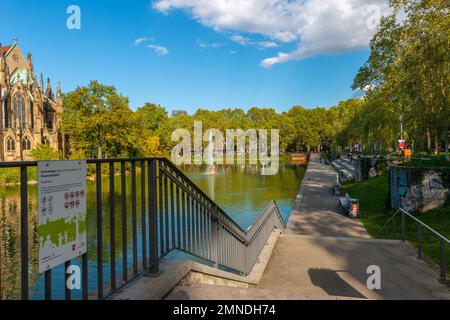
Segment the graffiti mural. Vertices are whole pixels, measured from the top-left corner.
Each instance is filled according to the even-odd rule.
[[[379,156],[374,157],[360,157],[355,159],[355,165],[354,163],[355,171],[355,177],[356,181],[361,182],[367,179],[370,179],[386,173],[387,165],[388,167],[388,162],[386,158]]]
[[[437,207],[443,204],[448,200],[450,195],[449,188],[450,183],[449,179],[450,175],[450,170],[438,170],[397,167],[394,166],[390,168],[390,182],[391,204],[394,209],[402,208],[407,211],[411,212],[419,210],[424,212]]]

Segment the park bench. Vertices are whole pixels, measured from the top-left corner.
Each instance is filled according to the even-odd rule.
[[[339,206],[347,212],[350,210],[351,204],[351,199],[348,193],[346,193],[345,196],[341,197],[338,198],[339,204]]]
[[[333,192],[335,196],[340,196],[342,192],[342,186],[340,180],[340,176],[338,173],[336,176],[336,181],[332,188]]]
[[[333,192],[335,196],[337,196],[341,195],[342,191],[342,187],[340,183],[339,182],[333,185]]]
[[[355,203],[358,205],[358,200],[350,198],[349,194],[347,193],[345,193],[345,195],[341,197],[338,198],[339,206],[339,207],[343,209],[347,214],[356,218],[358,214],[359,209],[355,209],[357,210],[354,212],[353,211],[352,204]]]

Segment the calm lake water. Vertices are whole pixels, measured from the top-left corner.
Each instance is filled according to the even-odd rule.
[[[258,167],[249,165],[243,166],[218,166],[216,175],[207,175],[205,167],[186,166],[181,168],[184,173],[218,204],[240,225],[244,228],[249,227],[259,216],[271,200],[276,200],[283,217],[287,221],[305,171],[305,167],[288,163],[280,165],[279,173],[274,176],[261,176]],[[0,187],[0,299],[12,299],[20,297],[20,192],[18,186],[12,187]],[[42,299],[44,295],[44,281],[43,276],[38,274],[37,267],[37,186],[32,184],[28,187],[29,197],[28,207],[29,213],[29,274],[30,298],[35,299]],[[96,198],[95,193],[96,187],[94,182],[89,182],[87,187],[88,227],[89,290],[91,294],[95,294],[97,283],[96,261],[97,257],[96,246]],[[110,234],[108,201],[109,197],[109,183],[107,178],[103,180],[103,212],[104,274],[105,292],[108,291],[109,268],[111,247],[109,241]],[[120,177],[116,177],[115,184],[116,209],[115,214],[116,226],[115,230],[117,269],[117,281],[119,285],[122,269],[121,224],[121,210]],[[62,299],[64,295],[64,274],[63,267],[58,267],[52,270],[52,294],[54,299]],[[132,253],[131,246],[132,240],[131,223],[131,175],[127,175],[127,194],[128,220],[127,236],[129,245],[128,250],[128,270],[132,270]],[[141,221],[140,212],[140,175],[137,173],[137,221]],[[139,261],[141,257],[141,231],[139,222],[138,227],[138,249]],[[72,295],[75,300],[82,294],[79,290],[74,290]],[[79,259],[71,262],[77,265],[81,265]]]

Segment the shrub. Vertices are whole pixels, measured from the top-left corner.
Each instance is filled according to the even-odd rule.
[[[61,156],[58,151],[53,148],[49,146],[44,144],[40,144],[34,149],[31,152],[32,157],[37,161],[57,160],[61,160]]]

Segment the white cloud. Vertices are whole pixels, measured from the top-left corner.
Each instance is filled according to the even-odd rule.
[[[230,37],[231,40],[240,44],[244,46],[254,46],[258,48],[259,49],[265,49],[274,48],[278,47],[278,44],[272,41],[254,41],[247,37],[245,37],[241,35],[234,35]]]
[[[250,39],[246,37],[239,35],[235,35],[230,38],[233,41],[238,43],[242,45],[248,45],[250,41]]]
[[[153,50],[155,52],[159,55],[161,56],[165,56],[165,55],[169,54],[169,49],[167,47],[156,45],[147,45],[146,47]]]
[[[137,38],[134,42],[134,45],[137,46],[138,46],[144,43],[149,41],[153,41],[153,38],[151,37],[139,37],[141,38]]]
[[[231,39],[244,45],[253,45],[260,49],[267,48],[274,48],[281,43],[297,43],[297,49],[289,53],[281,52],[276,56],[268,58],[261,62],[261,66],[268,68],[275,64],[300,59],[319,54],[333,54],[351,50],[367,48],[370,40],[376,30],[373,26],[373,22],[379,20],[380,14],[387,13],[387,0],[153,0],[153,8],[167,15],[172,10],[182,10],[188,13],[198,22],[219,32],[228,31],[264,37],[264,41],[256,42],[247,37],[239,35],[232,36]]]
[[[205,43],[199,40],[198,39],[197,44],[200,48],[209,49],[207,48],[217,49],[223,46],[223,44],[221,43]]]

